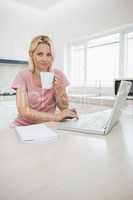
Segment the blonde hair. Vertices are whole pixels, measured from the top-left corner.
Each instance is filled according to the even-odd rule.
[[[30,66],[33,73],[35,72],[35,67],[36,67],[33,61],[33,60],[32,56],[37,47],[41,44],[47,44],[49,46],[52,58],[54,61],[54,52],[53,43],[49,37],[44,35],[38,35],[40,36],[35,36],[37,37],[33,38],[30,44],[29,50],[30,60]],[[52,66],[50,66],[48,71],[51,71],[52,70]]]

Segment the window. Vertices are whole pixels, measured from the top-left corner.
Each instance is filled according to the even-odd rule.
[[[133,60],[132,56],[133,48],[133,25],[128,27],[123,27],[118,30],[112,32],[112,33],[96,37],[91,39],[85,38],[79,41],[71,42],[68,47],[69,51],[68,57],[69,65],[68,71],[67,71],[70,75],[71,86],[85,86],[89,87],[89,86],[106,88],[113,87],[115,78],[133,78]]]
[[[133,78],[133,32],[129,33],[127,35],[128,40],[127,45],[127,77],[129,78]]]
[[[116,34],[112,35],[104,37],[89,41],[88,43],[87,52],[87,85],[98,86],[98,85],[103,86],[112,86],[113,84],[114,79],[118,77],[119,63],[119,34]]]

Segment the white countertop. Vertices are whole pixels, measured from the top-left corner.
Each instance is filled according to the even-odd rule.
[[[14,103],[6,104],[0,105],[1,122],[0,129],[0,199],[5,200],[76,200],[133,200],[133,189],[132,191],[133,183],[133,114],[131,105],[124,110],[120,122],[112,131],[109,135],[103,136],[82,134],[62,131],[58,131],[58,140],[42,144],[20,144],[14,131],[8,127],[9,124],[16,114]],[[90,112],[101,109],[105,109],[105,107],[101,107],[94,105],[87,105],[87,108],[78,106],[75,106],[83,112]],[[2,114],[2,110],[6,111]]]

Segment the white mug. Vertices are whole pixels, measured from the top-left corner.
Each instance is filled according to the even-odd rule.
[[[53,86],[54,74],[51,72],[40,72],[40,74],[42,86],[44,89],[51,89]]]

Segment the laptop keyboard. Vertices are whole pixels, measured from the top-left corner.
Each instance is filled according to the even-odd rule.
[[[87,126],[87,128],[90,127],[88,128],[102,129],[106,126],[107,120],[108,122],[110,112],[104,111],[100,112],[94,113],[84,116],[82,117],[84,118],[82,118],[80,123],[83,124],[80,126]]]
[[[63,123],[62,126],[70,128],[83,129],[103,129],[105,126],[108,120],[111,113],[111,109],[103,111],[87,114],[83,115],[82,114],[78,120],[74,119],[68,122]]]

